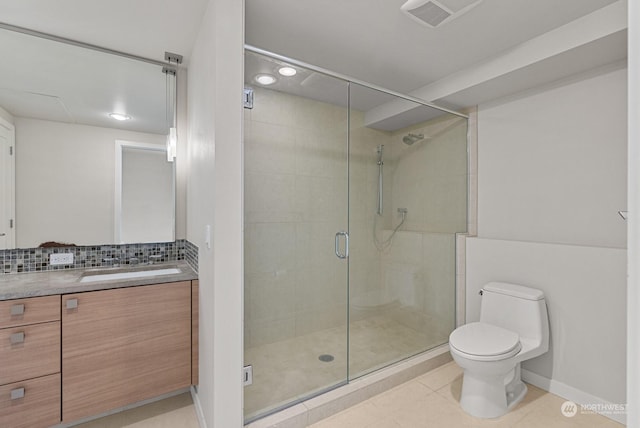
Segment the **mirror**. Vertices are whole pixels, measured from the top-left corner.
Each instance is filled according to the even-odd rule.
[[[169,123],[167,109],[167,78],[161,65],[68,44],[2,28],[0,36],[0,119],[15,129],[15,185],[5,184],[0,196],[5,207],[14,203],[15,221],[13,244],[4,244],[9,248],[31,248],[49,241],[79,245],[143,242],[140,234],[116,233],[116,224],[124,224],[116,216],[116,159],[114,147],[117,140],[134,141],[159,148],[146,153],[165,151]],[[175,169],[171,164],[155,170],[171,171],[171,185],[158,186],[153,192],[164,192],[163,204],[170,200],[171,208],[164,205],[154,212],[162,212],[165,217],[152,223],[164,225],[157,234],[144,232],[144,242],[164,242],[175,240]],[[135,218],[135,208],[125,223],[149,224],[149,211],[140,210],[141,218]],[[111,112],[127,115],[129,120],[118,121],[109,116]],[[127,193],[130,180],[123,181],[123,194]],[[153,182],[150,169],[143,177]],[[4,195],[15,194],[14,202]],[[167,183],[167,176],[157,179]],[[167,223],[172,226],[167,234]]]

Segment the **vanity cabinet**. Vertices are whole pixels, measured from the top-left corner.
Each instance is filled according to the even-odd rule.
[[[0,427],[27,428],[49,427],[60,423],[61,388],[60,363],[60,295],[12,300],[0,301]]]
[[[179,282],[69,294],[62,295],[62,421],[69,422],[91,416],[190,386],[192,381],[192,281]]]

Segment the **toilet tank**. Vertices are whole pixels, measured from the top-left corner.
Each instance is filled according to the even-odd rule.
[[[495,282],[484,285],[482,295],[480,321],[500,327],[518,333],[521,339],[531,339],[532,344],[544,342],[549,335],[547,312],[544,294],[541,290],[514,284]]]

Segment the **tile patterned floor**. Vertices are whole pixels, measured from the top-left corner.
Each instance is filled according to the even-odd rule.
[[[462,370],[452,362],[361,403],[355,406],[311,426],[313,428],[423,428],[436,427],[441,428],[458,427],[533,428],[582,427],[606,428],[622,427],[622,425],[600,415],[579,413],[575,416],[570,418],[561,415],[560,408],[565,399],[530,385],[525,399],[506,415],[498,419],[484,420],[469,416],[460,407],[459,400],[462,383]]]
[[[105,417],[75,426],[74,428],[199,428],[199,425],[192,399],[190,393],[184,393],[169,398]]]
[[[314,428],[446,428],[471,427],[510,428],[618,428],[624,426],[600,415],[579,413],[570,419],[562,415],[559,408],[565,399],[530,385],[525,399],[509,413],[501,418],[490,420],[484,420],[472,417],[463,412],[458,403],[462,381],[462,372],[456,364],[452,362],[310,426]],[[80,428],[199,428],[194,407],[189,392],[180,395],[76,426]]]

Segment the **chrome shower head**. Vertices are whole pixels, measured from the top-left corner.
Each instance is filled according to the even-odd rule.
[[[415,134],[409,133],[409,134],[403,137],[402,141],[409,146],[420,140],[424,139],[424,134]]]

